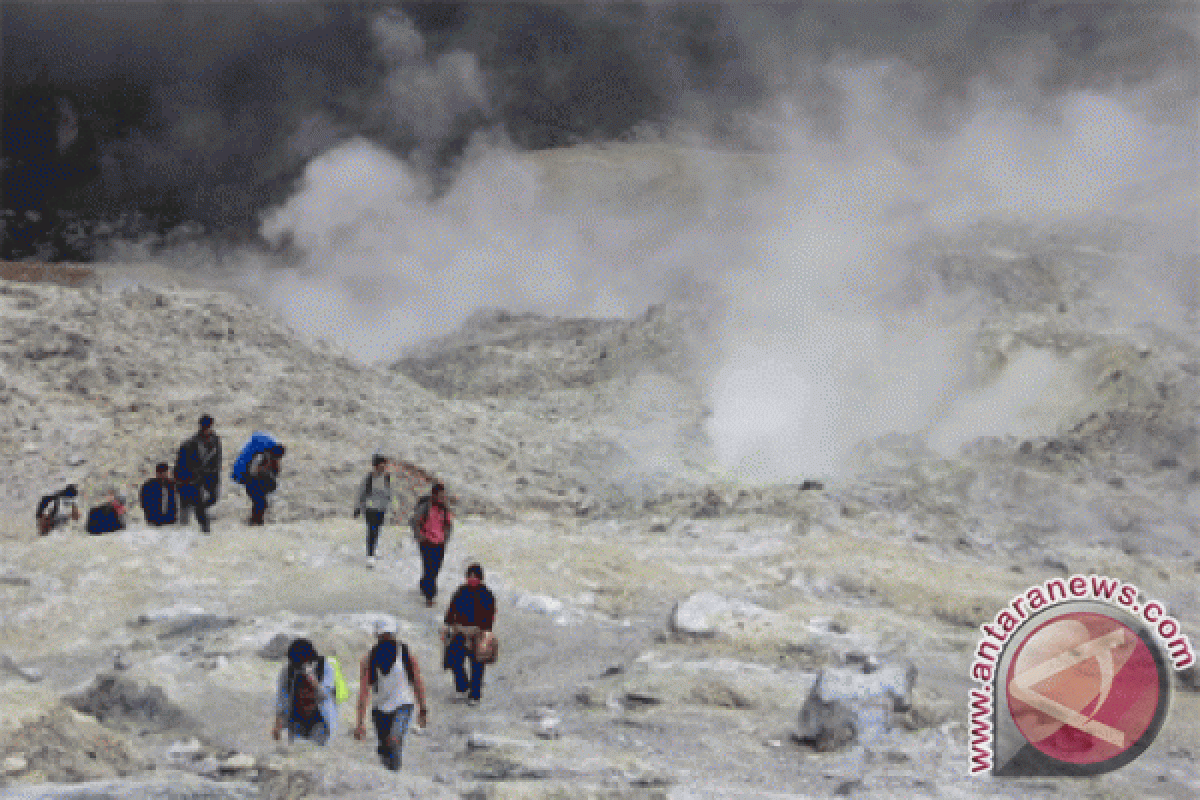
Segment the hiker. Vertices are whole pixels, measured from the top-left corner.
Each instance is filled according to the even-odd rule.
[[[72,483],[57,492],[41,497],[36,510],[37,529],[39,535],[46,535],[52,530],[65,524],[70,520],[79,520],[81,515],[76,500],[78,494],[77,487]]]
[[[475,562],[466,569],[466,581],[453,595],[445,616],[445,627],[442,634],[446,646],[444,668],[452,670],[458,695],[468,694],[467,705],[477,705],[480,701],[485,662],[489,659],[482,649],[495,647],[495,641],[491,634],[496,612],[495,597],[483,583],[483,568]],[[465,660],[470,662],[470,676],[464,665]]]
[[[290,742],[298,737],[310,740],[319,745],[326,745],[336,734],[337,720],[336,700],[337,696],[336,671],[330,660],[319,656],[310,640],[298,637],[289,647],[287,654],[288,662],[281,670],[277,682],[275,723],[271,736],[278,741],[283,730],[287,728]]]
[[[403,738],[408,728],[415,704],[419,709],[417,720],[420,727],[424,728],[428,723],[426,695],[418,664],[406,644],[396,640],[396,623],[391,619],[378,621],[375,630],[377,642],[360,662],[360,688],[354,737],[360,741],[366,736],[364,720],[370,692],[372,709],[372,719],[379,743],[377,750],[385,766],[394,771],[400,769]]]
[[[276,444],[254,455],[246,468],[245,483],[246,491],[252,502],[251,515],[248,524],[260,526],[265,524],[264,517],[268,505],[266,497],[277,489],[277,478],[281,468],[281,460],[287,449],[281,444]]]
[[[175,485],[169,474],[169,466],[165,462],[156,464],[156,477],[143,483],[140,492],[140,502],[148,525],[159,526],[174,524],[177,518],[177,505]]]
[[[364,479],[359,489],[353,514],[355,518],[365,512],[367,530],[366,534],[367,568],[373,568],[376,562],[375,554],[380,530],[386,513],[390,506],[392,497],[390,475],[388,471],[388,459],[384,456],[377,454],[372,459],[372,470]]]
[[[452,532],[454,515],[449,509],[446,503],[444,483],[434,483],[430,495],[423,497],[418,501],[410,522],[418,541],[423,565],[423,573],[419,585],[421,593],[426,597],[426,607],[432,607],[437,593],[437,579],[444,559],[446,543]]]
[[[105,494],[103,503],[90,509],[86,523],[85,528],[89,534],[96,535],[112,533],[125,529],[125,509],[124,498],[114,490],[110,490]]]
[[[213,429],[213,418],[205,413],[199,420],[199,431],[182,444],[179,450],[175,470],[175,479],[179,486],[181,511],[179,519],[180,524],[187,524],[188,509],[194,509],[202,531],[206,533],[210,532],[209,508],[217,502],[219,491],[219,477],[222,459],[220,438]]]

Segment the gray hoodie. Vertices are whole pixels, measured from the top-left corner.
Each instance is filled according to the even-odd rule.
[[[390,486],[390,476],[387,472],[380,476],[373,470],[363,479],[356,496],[355,510],[366,510],[380,512],[386,512],[390,507],[392,496],[392,490]]]

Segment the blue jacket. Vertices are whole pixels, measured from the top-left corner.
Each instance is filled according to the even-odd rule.
[[[175,488],[170,484],[156,479],[150,480],[143,484],[140,493],[140,500],[147,522],[156,525],[173,524],[177,518],[177,504]]]
[[[123,521],[112,506],[105,504],[91,509],[86,522],[86,529],[89,534],[101,534],[112,533],[124,529]]]

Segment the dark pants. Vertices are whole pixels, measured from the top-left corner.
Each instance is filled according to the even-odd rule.
[[[179,487],[179,499],[181,512],[179,516],[179,524],[186,524],[188,520],[188,508],[194,509],[202,531],[209,532],[210,528],[210,523],[207,510],[216,500],[210,500],[205,484],[184,484]]]
[[[246,485],[246,491],[252,502],[252,514],[260,518],[267,510],[267,495],[275,491],[277,484],[274,478],[268,475],[255,475],[247,479]]]
[[[465,636],[457,635],[451,641],[446,655],[448,664],[454,675],[455,684],[457,692],[468,692],[470,697],[477,700],[481,697],[482,684],[485,667],[475,659],[467,644]],[[465,661],[470,663],[470,673],[468,677]]]
[[[384,521],[385,512],[379,511],[365,510],[364,515],[366,520],[367,532],[366,544],[367,550],[367,555],[374,557],[381,527]]]
[[[420,583],[420,591],[429,599],[435,598],[437,594],[437,579],[445,556],[445,544],[437,545],[421,542],[420,549],[423,565],[423,573]]]
[[[408,704],[400,707],[392,712],[383,712],[376,709],[372,711],[372,718],[379,742],[377,750],[382,759],[385,766],[392,770],[400,770],[403,740],[413,713],[414,705]],[[395,741],[389,741],[393,736]]]

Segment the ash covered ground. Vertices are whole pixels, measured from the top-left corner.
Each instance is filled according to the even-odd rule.
[[[1122,771],[1084,781],[967,779],[966,689],[980,625],[1026,586],[1077,572],[1119,576],[1165,604],[1187,632],[1198,632],[1200,500],[1200,331],[1194,312],[1171,323],[1125,322],[1106,281],[1128,257],[1119,236],[995,223],[924,244],[920,259],[952,291],[972,291],[981,310],[969,337],[978,383],[931,436],[888,434],[860,444],[852,473],[821,477],[820,486],[740,480],[713,457],[703,359],[694,346],[708,321],[701,306],[667,303],[626,318],[564,318],[525,313],[476,313],[461,329],[368,367],[337,346],[298,334],[243,292],[131,264],[96,267],[101,287],[76,289],[7,281],[0,284],[0,446],[7,474],[0,584],[2,790],[9,797],[881,797],[1196,797],[1199,704],[1193,674],[1181,677],[1167,724],[1152,749]],[[365,570],[361,524],[349,518],[353,491],[376,450],[417,465],[447,482],[463,513],[442,574],[443,598],[470,561],[482,561],[498,599],[502,652],[478,709],[455,704],[436,646],[442,608],[426,610],[416,589],[420,559],[402,524],[386,527],[380,567]],[[343,704],[341,736],[328,748],[276,745],[268,736],[281,635],[308,634],[322,651],[354,665],[379,614],[394,614],[424,667],[431,696],[430,728],[407,739],[403,772],[384,772],[369,746],[349,738],[354,704]],[[264,529],[243,526],[248,501],[226,481],[211,536],[191,528],[131,528],[114,536],[88,537],[77,526],[36,538],[30,511],[40,493],[70,479],[82,487],[85,507],[110,485],[131,490],[190,433],[200,410],[214,415],[229,459],[252,430],[269,429],[289,446],[280,488]],[[860,723],[854,736],[799,737],[799,715],[823,669],[896,676],[902,692],[884,720]],[[954,413],[1034,414],[1030,435],[966,437]],[[1005,381],[1050,387],[1014,407]]]

